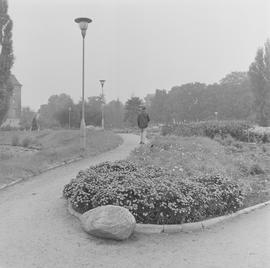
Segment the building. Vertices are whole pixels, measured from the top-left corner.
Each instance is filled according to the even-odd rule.
[[[0,127],[6,127],[19,128],[20,124],[21,110],[21,89],[22,85],[21,85],[13,74],[11,74],[11,75],[8,82],[12,87],[13,89],[12,94],[10,98],[9,109],[6,115],[3,123]]]

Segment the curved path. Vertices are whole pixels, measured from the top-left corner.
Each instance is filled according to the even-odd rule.
[[[254,268],[270,267],[270,208],[266,207],[246,215],[242,215],[230,221],[205,231],[196,233],[163,234],[149,235],[135,234],[129,241],[121,242],[103,240],[90,236],[83,232],[77,219],[69,214],[66,209],[66,203],[61,197],[64,184],[77,174],[78,170],[86,168],[90,165],[103,161],[121,159],[125,158],[138,142],[138,136],[127,134],[123,135],[124,143],[116,149],[89,160],[84,160],[45,173],[30,180],[6,189],[0,192],[0,268],[7,268],[70,268],[94,267],[117,268],[148,267],[215,268],[221,267]]]

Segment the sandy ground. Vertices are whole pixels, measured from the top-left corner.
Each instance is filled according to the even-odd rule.
[[[266,207],[246,215],[241,216],[203,232],[192,233],[144,235],[135,233],[128,241],[120,242],[99,239],[88,235],[82,231],[78,220],[67,212],[65,200],[61,199],[63,185],[76,175],[78,170],[86,168],[91,164],[106,160],[113,160],[125,158],[128,154],[138,144],[138,136],[123,133],[124,143],[116,149],[112,151],[91,159],[85,160],[45,173],[25,182],[6,189],[0,192],[0,268],[27,268],[38,267],[53,268],[112,267],[119,268],[146,267],[217,268],[221,267],[254,268],[265,268],[270,267],[270,207]]]

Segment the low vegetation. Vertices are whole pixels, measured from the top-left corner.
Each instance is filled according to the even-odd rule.
[[[113,163],[106,162],[88,169],[80,172],[74,181],[64,187],[64,197],[69,199],[75,210],[81,213],[98,206],[110,204],[123,206],[131,211],[138,223],[169,224],[173,224],[197,221],[204,219],[210,216],[216,216],[226,214],[237,210],[242,204],[243,196],[237,184],[223,177],[207,175],[186,180],[173,175],[169,170],[148,165],[137,165],[130,161],[120,161]]]
[[[77,177],[64,187],[64,195],[78,212],[82,213],[97,206],[108,204],[120,205],[129,209],[140,223],[172,224],[197,221],[229,213],[245,207],[269,200],[270,192],[270,144],[262,141],[258,143],[246,143],[244,130],[249,129],[250,125],[243,122],[235,123],[229,123],[226,127],[220,121],[217,126],[209,127],[210,123],[200,123],[201,129],[195,123],[195,130],[198,134],[194,136],[193,133],[184,137],[178,136],[159,136],[155,135],[150,144],[136,148],[127,161],[123,161],[111,163],[104,163],[80,172]],[[190,124],[185,130],[191,131]],[[209,129],[213,132],[204,131]]]
[[[21,178],[40,173],[40,171],[55,163],[67,161],[74,158],[78,158],[82,153],[80,149],[80,130],[44,130],[39,132],[14,131],[10,132],[4,131],[0,132],[0,184],[7,183],[17,178]],[[86,156],[93,156],[114,148],[122,142],[122,139],[114,133],[106,131],[88,130],[87,133],[87,144]]]
[[[249,122],[245,121],[202,121],[200,122],[194,122],[188,123],[174,124],[163,126],[162,131],[162,135],[190,136],[205,136],[211,138],[215,138],[218,134],[222,139],[229,135],[236,140],[247,142],[270,142],[270,133],[267,132],[257,131],[253,128],[253,124]]]
[[[220,174],[224,177],[228,177],[240,186],[245,197],[243,201],[243,207],[245,207],[270,200],[270,144],[240,142],[230,137],[226,137],[217,141],[204,137],[189,137],[167,136],[156,138],[149,146],[141,147],[134,151],[132,156],[135,161],[142,165],[153,165],[169,169],[175,175],[184,179],[201,176],[208,174],[215,176],[215,174]]]

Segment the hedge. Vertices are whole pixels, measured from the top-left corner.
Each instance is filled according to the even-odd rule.
[[[214,138],[217,134],[223,138],[229,135],[235,139],[240,141],[249,142],[270,142],[270,135],[265,133],[259,133],[252,130],[253,124],[249,122],[245,121],[203,121],[199,122],[195,122],[176,124],[166,125],[162,127],[162,135],[192,136],[206,136],[210,138]]]

